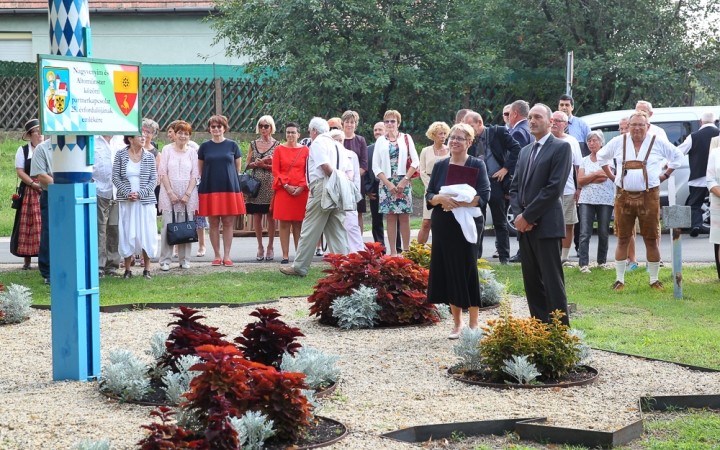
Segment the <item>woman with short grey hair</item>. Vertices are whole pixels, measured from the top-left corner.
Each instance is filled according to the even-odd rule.
[[[579,248],[579,270],[583,273],[590,273],[589,265],[589,242],[592,235],[594,221],[597,216],[598,228],[598,241],[597,262],[599,267],[608,270],[606,263],[607,259],[608,247],[609,224],[614,205],[614,176],[609,178],[605,173],[597,160],[597,153],[603,146],[605,142],[603,133],[597,129],[587,134],[586,142],[591,154],[582,159],[578,173],[578,185],[581,190],[578,202],[579,206],[580,237]]]

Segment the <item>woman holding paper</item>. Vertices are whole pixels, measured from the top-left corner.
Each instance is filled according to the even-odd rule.
[[[457,124],[450,131],[448,140],[451,156],[435,163],[426,192],[426,200],[428,209],[432,210],[431,229],[433,237],[428,294],[428,302],[450,304],[454,322],[454,327],[448,338],[457,340],[465,326],[462,316],[462,309],[469,308],[470,317],[469,326],[473,329],[478,328],[478,310],[482,305],[477,266],[478,245],[477,240],[477,231],[485,224],[481,214],[474,218],[475,230],[469,230],[460,224],[453,211],[459,208],[466,208],[476,214],[475,208],[486,206],[490,196],[490,185],[485,165],[482,160],[468,155],[467,151],[474,138],[474,131],[468,124]],[[458,201],[455,195],[440,193],[444,186],[458,191],[469,190],[464,184],[475,190],[475,196],[469,201]],[[467,238],[474,231],[475,239]]]

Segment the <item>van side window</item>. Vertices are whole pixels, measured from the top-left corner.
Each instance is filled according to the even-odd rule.
[[[593,131],[595,130],[599,130],[603,132],[605,143],[607,143],[613,138],[620,134],[618,125],[610,125],[603,127],[592,127]]]
[[[662,122],[660,123],[655,123],[655,125],[659,126],[664,129],[668,137],[669,142],[676,146],[681,144],[692,131],[691,122]]]

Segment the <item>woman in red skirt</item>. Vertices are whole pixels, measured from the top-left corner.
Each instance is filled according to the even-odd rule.
[[[40,131],[38,119],[32,119],[25,124],[25,132],[22,138],[30,141],[26,145],[19,147],[16,153],[15,169],[20,183],[20,192],[22,196],[21,208],[17,210],[11,238],[10,250],[13,255],[25,258],[22,270],[30,270],[31,258],[38,255],[39,249],[41,229],[41,218],[39,201],[42,189],[37,180],[29,177],[31,160],[35,147],[42,143],[44,138]]]
[[[231,266],[230,253],[233,238],[234,220],[237,215],[245,214],[246,210],[237,175],[241,172],[242,163],[240,148],[236,142],[224,137],[224,133],[228,131],[228,122],[226,117],[222,115],[216,115],[209,118],[208,125],[212,140],[201,143],[198,152],[198,170],[201,175],[201,182],[198,189],[199,205],[199,215],[208,217],[210,228],[209,234],[214,253],[213,266]],[[221,258],[220,249],[220,221],[223,228],[223,252]]]
[[[309,153],[309,147],[298,144],[299,132],[298,123],[290,122],[286,126],[286,135],[287,143],[277,146],[274,152],[272,165],[273,183],[272,188],[275,192],[272,205],[274,218],[280,221],[280,238],[283,256],[281,264],[289,264],[289,237],[292,230],[296,251],[300,237],[302,222],[304,218],[309,192],[306,177],[306,163]]]

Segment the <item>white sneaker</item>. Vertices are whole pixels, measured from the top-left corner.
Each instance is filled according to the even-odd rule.
[[[570,261],[566,259],[567,260],[562,260],[562,266],[565,267],[574,267],[574,264]]]
[[[169,271],[170,269],[170,268],[169,264],[164,263],[166,264],[161,264],[160,269],[163,271]]]
[[[188,269],[190,268],[190,264],[186,262],[182,264],[179,266],[183,269]]]
[[[615,269],[608,264],[609,263],[605,263],[603,264],[599,264],[601,265],[597,266],[603,270],[611,270]]]
[[[588,266],[581,266],[580,268],[579,266],[579,271],[582,273],[591,273],[591,271]]]

